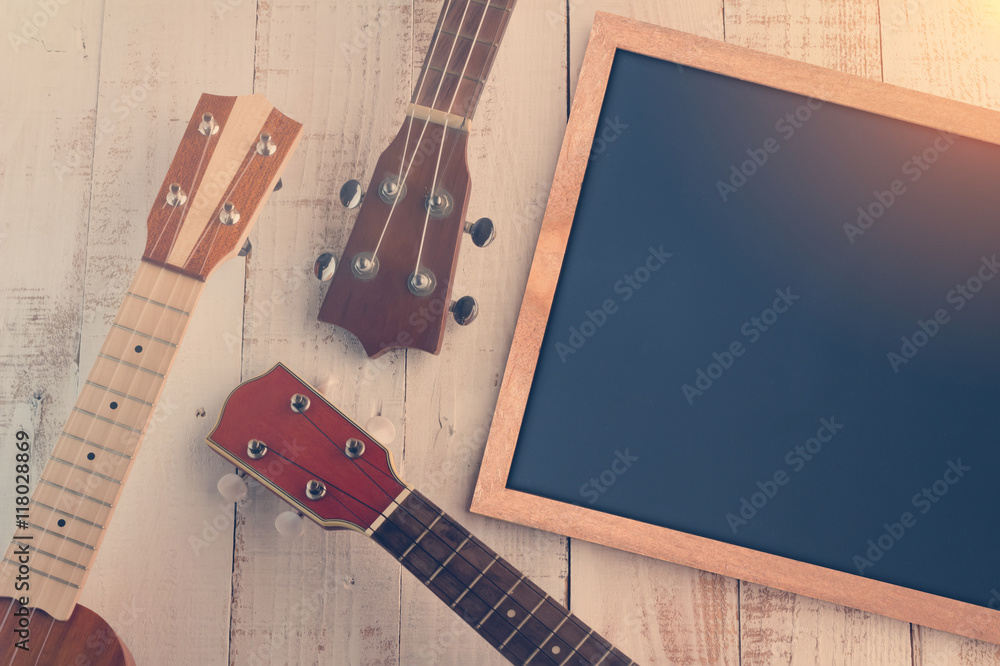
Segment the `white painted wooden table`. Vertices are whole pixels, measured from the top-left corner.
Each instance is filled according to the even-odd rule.
[[[378,412],[396,423],[399,434],[391,446],[404,476],[632,657],[643,664],[1000,664],[1000,648],[857,611],[468,514],[470,498],[563,132],[568,106],[596,8],[1000,110],[1000,1],[990,0],[523,0],[518,4],[474,123],[469,158],[474,185],[470,216],[491,215],[498,223],[498,240],[488,250],[464,247],[455,289],[479,298],[481,317],[465,330],[450,326],[441,356],[396,352],[370,362],[352,336],[315,320],[324,290],[309,274],[316,254],[344,246],[354,216],[336,203],[341,182],[366,178],[400,123],[442,0],[3,0],[0,13],[0,302],[0,517],[13,502],[13,433],[21,427],[32,434],[39,471],[102,341],[144,246],[146,214],[200,93],[265,94],[281,111],[306,124],[305,138],[254,232],[252,257],[227,264],[209,281],[82,599],[122,635],[140,664],[501,664],[506,662],[374,543],[352,533],[330,533],[308,526],[302,538],[283,542],[271,526],[280,504],[259,486],[235,509],[216,494],[215,482],[229,468],[202,443],[230,389],[280,360],[317,383],[331,373],[340,378],[330,397],[360,421]],[[10,538],[14,520],[0,519],[0,539]]]

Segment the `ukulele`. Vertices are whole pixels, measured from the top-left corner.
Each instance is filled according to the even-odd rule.
[[[622,666],[634,663],[420,493],[404,484],[395,470],[389,451],[280,363],[263,375],[239,385],[227,399],[215,428],[206,439],[211,448],[325,529],[350,529],[374,539],[512,663],[541,666],[601,664],[605,666]]]
[[[32,480],[24,463],[16,482],[25,486],[37,481],[29,502],[18,505],[16,533],[0,564],[0,661],[5,665],[87,664],[91,666],[134,665],[132,656],[110,626],[96,614],[77,603],[168,372],[208,275],[222,262],[249,249],[246,238],[271,192],[278,186],[280,173],[301,137],[302,126],[279,112],[261,95],[226,97],[204,94],[200,99],[147,220],[147,243],[139,267],[70,416],[40,475]]]
[[[321,254],[314,267],[318,279],[332,280],[317,318],[352,332],[372,359],[393,348],[414,348],[439,354],[449,311],[459,325],[467,325],[477,317],[478,303],[469,295],[452,302],[451,293],[463,232],[468,233],[476,246],[484,247],[494,240],[494,224],[488,217],[472,223],[465,221],[470,182],[466,153],[472,118],[516,0],[446,0],[400,131],[379,159],[366,193],[356,179],[347,182],[340,191],[341,204],[349,208],[362,207],[339,263],[330,252]]]

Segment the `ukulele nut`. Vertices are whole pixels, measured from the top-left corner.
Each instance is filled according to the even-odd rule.
[[[206,136],[211,136],[217,134],[219,130],[219,126],[211,113],[206,113],[202,115],[202,120],[197,131]]]
[[[419,297],[425,297],[433,293],[436,287],[436,280],[434,274],[428,269],[422,268],[409,276],[407,285],[411,293]]]
[[[254,460],[258,460],[264,457],[268,451],[266,444],[262,440],[252,439],[248,441],[247,450],[247,455]]]
[[[240,215],[233,203],[228,201],[224,203],[219,215],[219,219],[222,224],[229,226],[236,224],[240,220]]]
[[[326,492],[326,485],[316,479],[311,479],[306,483],[305,492],[308,499],[315,501],[317,501],[325,496]]]
[[[377,275],[379,268],[379,263],[377,258],[370,252],[361,252],[352,259],[351,266],[352,272],[357,279],[364,281],[368,281],[372,279]]]
[[[271,140],[272,138],[269,133],[262,133],[256,147],[257,153],[262,156],[269,156],[275,153],[277,149],[277,145]]]
[[[393,204],[404,198],[407,190],[405,184],[401,182],[400,177],[396,175],[390,175],[381,182],[378,189],[379,196],[386,204]]]
[[[295,413],[302,413],[309,409],[311,402],[309,398],[302,394],[296,394],[291,397],[290,404],[291,410]]]
[[[345,453],[348,458],[355,459],[360,457],[365,452],[365,445],[363,441],[355,438],[349,438],[345,446]]]
[[[184,205],[187,201],[188,198],[186,193],[182,190],[180,184],[174,183],[169,186],[167,195],[166,196],[166,203],[173,207]]]

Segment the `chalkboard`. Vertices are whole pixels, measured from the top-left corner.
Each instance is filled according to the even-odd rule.
[[[1000,344],[1000,163],[999,114],[612,17],[595,25],[545,221],[472,510],[756,581],[1000,643]],[[643,539],[623,537],[636,526],[645,529]]]

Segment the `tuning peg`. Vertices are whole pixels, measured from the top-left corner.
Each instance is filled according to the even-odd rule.
[[[283,188],[283,183],[281,178],[279,178],[274,188],[273,187],[273,192],[276,192]]]
[[[492,220],[486,217],[482,217],[474,223],[466,222],[464,231],[469,234],[474,244],[480,248],[485,247],[492,243],[495,238],[495,228]]]
[[[329,281],[334,275],[337,265],[336,257],[331,252],[324,252],[318,256],[314,264],[314,274],[316,278],[323,282]]]
[[[356,208],[362,203],[364,196],[364,191],[359,180],[352,179],[345,182],[340,191],[340,199],[342,204],[345,208],[352,209]]]
[[[396,433],[394,424],[386,417],[379,415],[374,415],[366,421],[364,429],[378,442],[384,444],[389,444],[394,440]]]
[[[286,537],[297,537],[302,534],[304,525],[301,515],[294,511],[286,511],[279,514],[276,518],[274,523],[277,531],[282,535]]]
[[[217,485],[218,490],[228,503],[233,503],[239,502],[247,496],[248,490],[245,480],[235,473],[228,473],[221,477]]]
[[[238,254],[239,257],[247,257],[252,250],[252,246],[251,241],[247,239]]]
[[[339,385],[340,381],[336,375],[330,374],[322,382],[318,384],[317,389],[323,396],[332,401],[333,394],[335,390]]]
[[[449,305],[449,310],[458,324],[464,326],[473,322],[478,314],[478,305],[475,299],[470,296],[465,296],[453,302]]]

